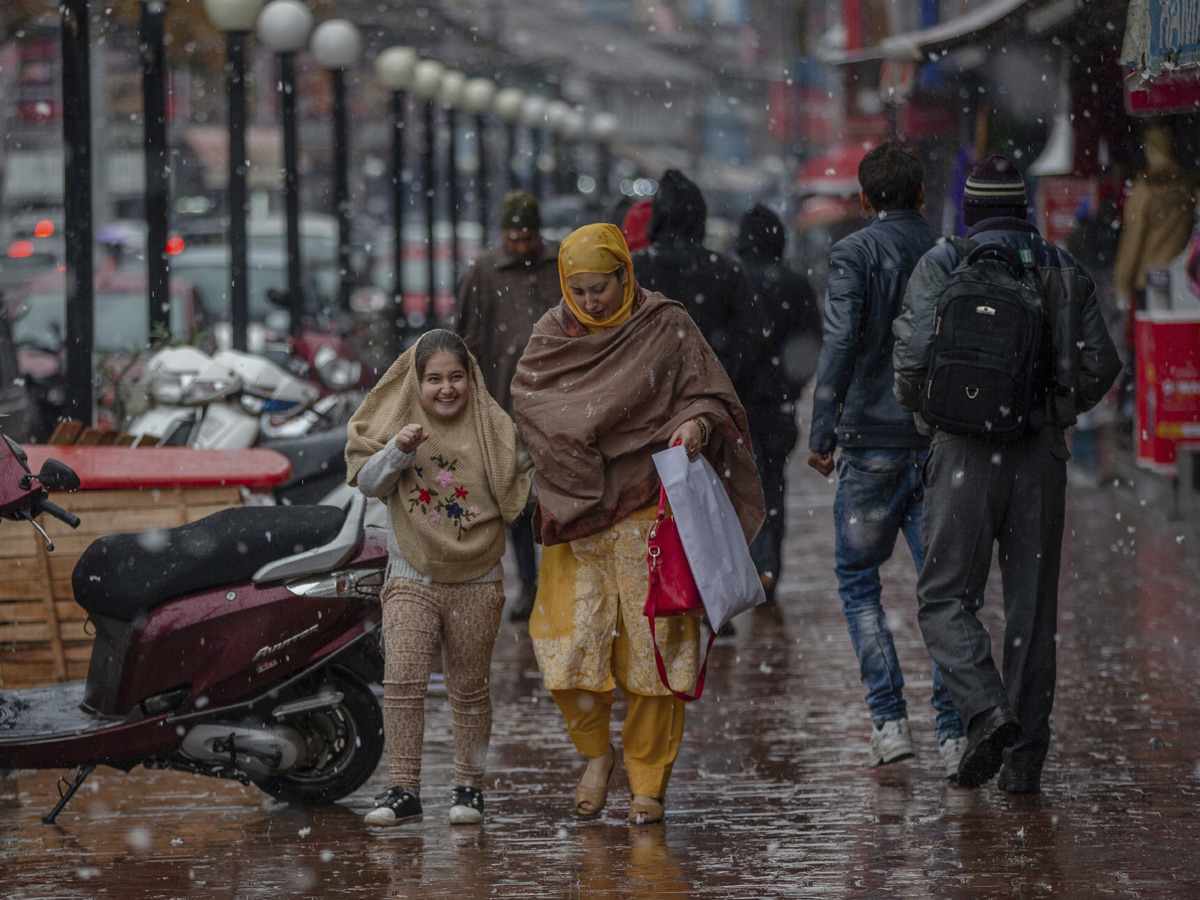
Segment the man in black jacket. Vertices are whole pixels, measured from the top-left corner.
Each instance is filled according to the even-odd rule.
[[[813,405],[808,464],[826,477],[834,470],[834,447],[842,451],[837,463],[838,486],[834,504],[836,572],[843,609],[859,663],[873,725],[869,754],[871,766],[894,762],[914,756],[903,691],[904,680],[881,601],[880,567],[892,554],[898,534],[904,534],[919,574],[925,558],[920,532],[924,494],[921,475],[929,444],[892,395],[892,319],[898,314],[912,268],[938,238],[918,212],[924,200],[923,170],[913,151],[898,143],[884,143],[868,152],[859,166],[860,201],[871,222],[834,245],[830,254],[821,352]],[[932,670],[936,733],[946,777],[955,780],[965,745],[964,729],[936,664]]]
[[[749,421],[750,435],[766,503],[766,519],[750,548],[769,602],[773,601],[781,569],[781,549],[785,524],[786,462],[798,439],[795,403],[815,368],[821,340],[821,322],[815,294],[805,277],[782,263],[787,236],[781,219],[767,207],[758,203],[742,215],[735,247],[750,288],[750,303],[745,312],[760,324],[744,357],[754,362],[746,367],[745,389],[740,395]]]
[[[724,366],[740,397],[743,392],[743,360],[747,358],[745,344],[752,327],[745,314],[748,300],[742,269],[737,263],[702,246],[707,218],[707,206],[698,187],[677,170],[671,169],[665,172],[654,197],[650,222],[646,230],[651,246],[631,256],[637,281],[646,290],[659,292],[682,303]]]
[[[962,210],[970,239],[978,243],[998,241],[1013,247],[1039,282],[1052,345],[1040,384],[1040,402],[1030,411],[1030,433],[1007,444],[934,432],[926,474],[926,499],[923,532],[928,563],[918,578],[919,623],[928,649],[941,668],[969,734],[957,781],[964,787],[981,787],[1001,769],[1000,787],[1012,793],[1038,792],[1050,738],[1049,722],[1056,677],[1057,594],[1064,523],[1067,449],[1063,430],[1102,398],[1120,371],[1119,359],[1104,322],[1093,280],[1070,254],[1046,241],[1027,220],[1025,185],[1013,162],[995,155],[978,165],[966,182]],[[909,282],[901,314],[894,323],[895,397],[906,410],[917,411],[931,360],[938,298],[947,276],[962,260],[952,241],[931,249],[919,262]],[[992,660],[990,636],[978,617],[996,543],[1001,563],[1005,624],[1002,678]],[[930,431],[917,413],[918,426]]]

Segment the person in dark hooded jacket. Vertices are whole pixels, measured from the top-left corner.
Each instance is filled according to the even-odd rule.
[[[758,203],[742,215],[735,247],[750,289],[750,314],[757,326],[744,357],[759,364],[747,367],[742,401],[747,411],[754,453],[765,495],[767,516],[750,549],[769,601],[773,600],[781,568],[781,549],[785,523],[786,462],[798,439],[795,404],[808,379],[816,370],[821,338],[821,318],[814,291],[805,277],[782,263],[787,236],[781,219],[769,208]]]
[[[671,169],[664,173],[654,198],[650,221],[645,231],[651,246],[632,256],[636,278],[644,289],[661,293],[681,302],[721,361],[740,397],[744,391],[742,359],[747,359],[744,346],[749,327],[743,314],[747,299],[742,269],[737,263],[704,247],[703,242],[708,208],[698,187],[677,170]]]

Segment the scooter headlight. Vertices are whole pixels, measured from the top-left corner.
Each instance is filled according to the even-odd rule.
[[[207,380],[196,380],[183,392],[182,403],[186,405],[200,405],[212,402],[226,396],[240,387],[239,379],[235,378],[231,379],[218,378]]]
[[[179,405],[182,401],[185,391],[182,377],[178,374],[160,369],[151,376],[147,388],[148,392],[155,402],[162,405]]]
[[[314,356],[314,366],[321,381],[327,388],[337,391],[345,390],[351,387],[361,379],[362,363],[341,357],[331,346],[325,345],[318,349]]]

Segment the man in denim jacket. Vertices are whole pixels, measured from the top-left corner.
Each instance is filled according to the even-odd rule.
[[[1056,677],[1057,594],[1064,523],[1067,449],[1063,430],[1102,398],[1120,370],[1119,359],[1103,320],[1093,280],[1070,254],[1046,241],[1027,220],[1025,185],[1014,163],[996,155],[978,165],[966,182],[962,210],[970,241],[1000,241],[1014,248],[1041,285],[1049,337],[1027,435],[1005,444],[935,432],[926,471],[926,498],[923,534],[928,564],[918,578],[919,622],[929,653],[941,667],[959,713],[968,726],[968,740],[957,781],[966,788],[982,786],[1001,769],[1000,787],[1012,793],[1038,792],[1050,737],[1049,721]],[[919,262],[908,284],[902,313],[894,323],[895,396],[903,408],[916,413],[930,364],[938,299],[945,279],[962,259],[952,241],[932,248]],[[995,544],[999,545],[1005,617],[1003,678],[993,663],[989,633],[978,619]],[[917,413],[917,423],[927,434],[931,431]]]
[[[859,664],[873,726],[868,758],[871,765],[891,763],[914,756],[903,689],[904,681],[881,598],[880,566],[891,557],[898,534],[904,534],[919,574],[924,560],[920,530],[924,492],[920,474],[930,445],[892,395],[892,321],[899,312],[909,277],[917,261],[939,239],[918,212],[924,200],[923,170],[913,151],[903,145],[886,142],[868,152],[859,166],[860,201],[871,222],[835,245],[830,252],[821,351],[814,395],[808,464],[827,477],[834,469],[833,452],[840,445],[837,494],[834,502],[835,567],[843,609]],[[937,740],[947,778],[954,779],[965,743],[963,726],[935,664],[932,673]]]

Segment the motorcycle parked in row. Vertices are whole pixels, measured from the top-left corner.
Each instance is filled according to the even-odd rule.
[[[128,772],[139,765],[233,779],[256,786],[279,800],[307,805],[336,801],[360,787],[374,771],[383,748],[382,713],[369,684],[383,679],[379,596],[387,560],[386,534],[363,526],[364,499],[359,495],[344,509],[329,506],[243,507],[225,510],[175,529],[101,537],[84,552],[71,576],[75,599],[87,612],[96,635],[86,680],[0,693],[0,769],[74,767],[74,776],[60,780],[60,799],[42,821],[51,824],[98,764]],[[36,519],[44,513],[77,527],[80,519],[48,499],[47,490],[73,490],[80,482],[69,468],[51,459],[33,476],[21,447],[6,436],[0,443],[0,518],[30,523],[45,535]]]

